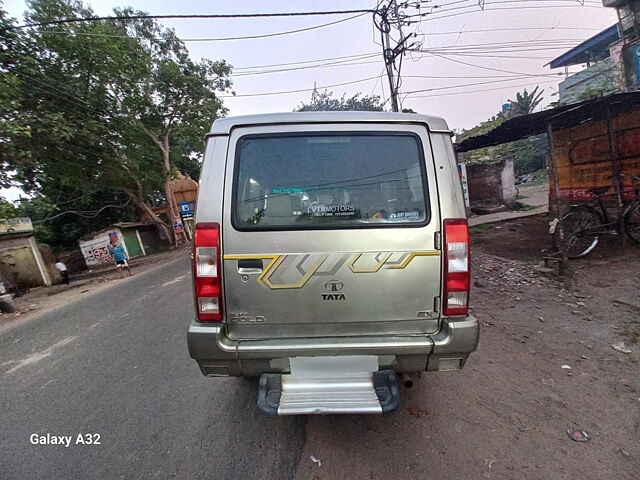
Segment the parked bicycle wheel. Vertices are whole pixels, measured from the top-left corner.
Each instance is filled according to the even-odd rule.
[[[640,243],[640,203],[635,203],[625,215],[624,224],[627,235],[630,239],[636,243]]]
[[[559,248],[562,244],[562,238],[560,238],[560,231],[561,229],[564,237],[564,242],[568,258],[577,258],[582,257],[588,254],[597,246],[599,238],[597,233],[592,232],[599,227],[603,222],[598,212],[590,208],[582,206],[577,206],[570,209],[563,217],[561,221],[562,229],[558,226],[554,233],[554,244]]]

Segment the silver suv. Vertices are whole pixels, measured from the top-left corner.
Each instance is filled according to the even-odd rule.
[[[278,113],[216,120],[208,136],[197,205],[193,270],[197,317],[188,328],[188,348],[204,375],[260,377],[258,405],[267,414],[387,413],[398,406],[397,374],[459,370],[478,344],[478,321],[468,314],[470,273],[469,237],[463,197],[449,130],[443,119],[424,115],[369,112]]]

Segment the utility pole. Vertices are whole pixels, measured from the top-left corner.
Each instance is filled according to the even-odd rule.
[[[389,0],[387,4],[381,7],[375,12],[374,21],[376,28],[380,31],[381,35],[384,62],[389,83],[392,111],[399,112],[401,107],[399,99],[399,89],[401,81],[400,73],[402,62],[402,57],[408,48],[405,42],[415,34],[404,35],[402,31],[402,25],[403,21],[399,10],[408,6],[406,2],[398,5],[397,0]],[[392,46],[391,32],[394,27],[399,35],[399,39],[396,44]],[[398,60],[398,64],[396,67],[396,60]]]
[[[394,67],[395,59],[393,56],[393,50],[391,47],[391,41],[389,32],[390,30],[390,26],[383,34],[383,53],[390,89],[390,94],[392,109],[393,112],[399,112],[398,92],[396,86],[397,84],[394,78]]]

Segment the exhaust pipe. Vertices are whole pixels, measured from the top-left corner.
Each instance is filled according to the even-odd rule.
[[[413,387],[414,383],[413,379],[406,373],[402,373],[401,376],[401,380],[405,388],[409,389]]]

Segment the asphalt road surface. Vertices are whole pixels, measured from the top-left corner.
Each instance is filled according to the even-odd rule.
[[[292,478],[304,441],[304,417],[269,419],[259,414],[255,406],[257,388],[250,382],[232,378],[213,381],[202,376],[186,348],[186,328],[193,314],[188,260],[181,259],[115,283],[86,298],[0,331],[0,480],[48,479],[107,479]],[[32,445],[31,434],[73,437],[70,445]],[[100,445],[76,444],[78,434],[99,434]]]
[[[618,353],[610,346],[622,340],[630,342],[640,276],[640,259],[624,255],[601,262],[581,261],[576,278],[588,279],[568,288],[535,272],[530,263],[487,256],[476,247],[476,288],[471,294],[482,329],[479,348],[462,371],[424,374],[412,390],[401,390],[401,409],[392,415],[265,417],[256,410],[257,384],[243,379],[206,379],[186,351],[186,328],[193,314],[188,260],[182,258],[112,283],[56,309],[22,319],[0,329],[0,480],[62,479],[276,479],[295,480],[414,479],[597,480],[610,479],[639,480],[640,450],[638,446],[640,386],[637,377],[640,354],[636,343],[631,354]],[[71,436],[71,446],[30,444],[31,435]],[[588,429],[593,440],[576,443],[567,437],[567,429]],[[100,445],[76,444],[78,434],[99,434]],[[498,239],[485,244],[508,254],[499,234],[484,234]],[[546,232],[546,218],[540,219],[540,230]],[[494,232],[515,233],[506,226]]]

